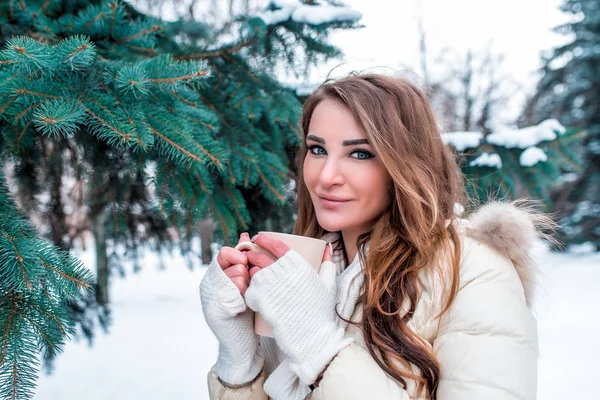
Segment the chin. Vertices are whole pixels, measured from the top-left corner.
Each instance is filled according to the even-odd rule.
[[[337,221],[333,218],[319,218],[317,215],[317,221],[322,228],[330,232],[333,232],[340,231],[346,228],[347,224],[347,222]]]

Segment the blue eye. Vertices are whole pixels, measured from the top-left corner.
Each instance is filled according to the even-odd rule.
[[[312,150],[316,148],[321,149],[323,148],[321,146],[313,145],[308,147],[309,152],[314,155],[318,155],[319,154],[315,154]]]
[[[352,157],[358,160],[366,160],[375,157],[373,154],[365,150],[354,150],[349,154],[361,154],[365,156],[363,157]],[[308,147],[309,152],[314,155],[322,155],[316,153],[311,150],[315,149],[319,149],[323,150],[324,149],[320,146],[316,145],[312,145]]]
[[[350,154],[361,154],[366,156],[363,158],[359,158],[357,159],[362,159],[364,160],[369,159],[373,157],[375,157],[370,153],[365,151],[359,150],[355,151],[354,151]]]

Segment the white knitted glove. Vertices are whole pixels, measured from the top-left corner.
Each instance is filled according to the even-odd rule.
[[[254,332],[254,312],[248,308],[239,290],[219,265],[215,257],[208,269],[200,285],[201,302],[206,322],[219,341],[219,351],[215,370],[220,379],[230,385],[240,385],[252,381],[260,372],[264,363],[264,357],[259,347],[259,338]]]
[[[247,306],[259,313],[272,328],[275,341],[282,352],[289,360],[289,369],[296,374],[305,386],[314,383],[318,376],[341,349],[353,342],[353,338],[344,338],[344,324],[338,324],[339,317],[335,313],[336,298],[335,279],[327,278],[327,282],[319,276],[308,262],[296,251],[292,249],[272,264],[255,273],[245,294]],[[335,264],[325,261],[323,264],[328,272],[332,270],[335,278]]]
[[[309,385],[302,383],[296,374],[290,370],[289,359],[285,358],[279,365],[269,376],[265,382],[263,388],[265,392],[271,399],[278,400],[304,400],[311,391]]]

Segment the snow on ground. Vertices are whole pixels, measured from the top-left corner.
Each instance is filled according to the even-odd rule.
[[[156,255],[149,254],[140,274],[130,274],[124,279],[115,277],[111,293],[113,304],[113,326],[109,335],[98,333],[94,346],[90,349],[84,340],[68,343],[63,354],[57,358],[54,376],[41,375],[35,400],[168,400],[199,400],[208,399],[206,376],[216,357],[218,343],[203,320],[198,291],[198,286],[205,269],[200,267],[191,272],[179,256],[167,256],[167,270],[159,270]],[[540,345],[538,400],[561,400],[568,399],[589,400],[598,399],[594,385],[600,349],[597,339],[600,331],[600,318],[596,318],[600,301],[600,254],[571,254],[545,255],[541,266],[544,272],[541,283],[543,290],[538,290],[534,308],[538,321]],[[92,255],[88,252],[80,257],[91,266]]]
[[[598,393],[594,383],[597,378],[598,364],[600,357],[600,321],[598,307],[600,303],[600,253],[593,254],[553,254],[545,270],[545,278],[542,284],[544,289],[537,292],[538,296],[534,306],[538,322],[538,331],[540,346],[538,392],[538,400],[557,400],[568,399],[589,400],[598,399]]]
[[[168,400],[197,400],[208,399],[206,376],[217,355],[217,341],[203,320],[198,288],[205,269],[200,267],[191,272],[180,257],[166,256],[166,270],[159,270],[157,256],[150,254],[142,265],[144,269],[137,274],[130,273],[125,279],[114,277],[110,293],[113,304],[113,325],[109,335],[104,335],[99,329],[93,348],[89,348],[85,340],[68,343],[63,354],[56,359],[54,376],[40,376],[35,400]],[[87,253],[82,259],[89,266],[88,260],[93,260]]]

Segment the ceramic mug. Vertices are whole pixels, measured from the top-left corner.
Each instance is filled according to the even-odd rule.
[[[322,262],[322,258],[326,248],[327,242],[323,240],[314,238],[276,232],[264,231],[260,231],[259,234],[268,235],[285,243],[289,248],[298,252],[315,270],[318,274]],[[255,313],[254,325],[255,333],[262,336],[273,337],[272,329],[260,315],[259,313]],[[274,259],[278,259],[274,255],[267,250],[260,247],[254,243],[250,242],[241,242],[234,248],[241,251],[246,250],[254,251],[265,254]]]

